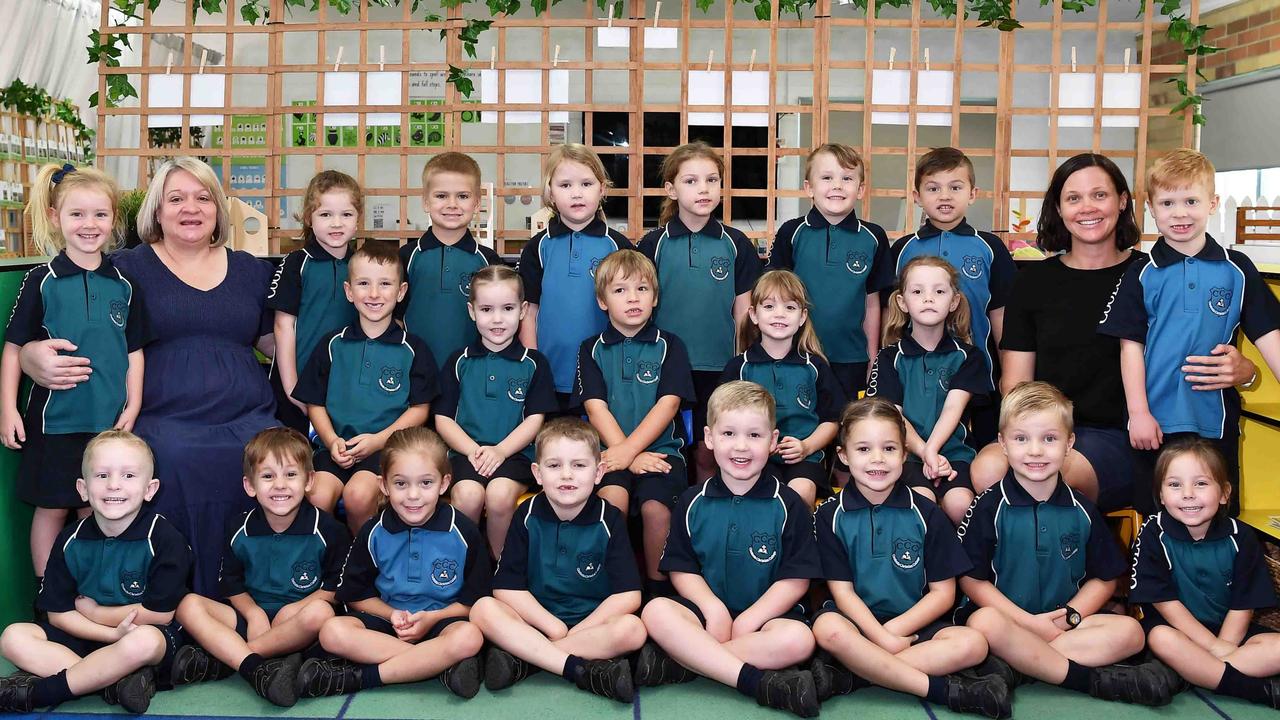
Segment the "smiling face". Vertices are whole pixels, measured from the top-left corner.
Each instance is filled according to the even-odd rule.
[[[1118,193],[1109,175],[1102,167],[1090,166],[1081,169],[1069,176],[1063,186],[1058,206],[1059,213],[1065,228],[1072,238],[1072,242],[1090,245],[1104,244],[1115,245],[1116,229],[1121,212],[1128,202],[1127,195]]]
[[[526,313],[527,302],[520,301],[515,281],[485,282],[475,287],[475,301],[469,301],[467,306],[470,317],[475,321],[482,341],[487,348],[495,351],[506,347],[513,340]]]
[[[590,167],[572,160],[564,159],[556,166],[550,178],[550,195],[557,214],[564,224],[574,230],[582,230],[596,218],[604,192],[604,186]]]
[[[834,154],[823,152],[814,156],[810,164],[809,175],[804,182],[804,189],[816,207],[829,222],[839,222],[853,212],[856,202],[862,198],[864,191],[861,168],[843,168]]]
[[[909,316],[914,327],[935,327],[945,323],[951,312],[955,311],[959,303],[959,297],[952,285],[950,276],[943,268],[927,265],[912,267],[904,279],[902,293],[897,296],[898,307]]]
[[[193,175],[185,170],[175,169],[168,174],[164,183],[163,198],[158,211],[158,221],[165,241],[193,245],[208,245],[216,229],[218,207],[214,195]]]
[[[433,228],[446,231],[459,231],[466,228],[471,222],[480,204],[480,197],[477,179],[465,174],[447,171],[436,171],[429,176],[424,191],[424,208],[430,217]]]
[[[904,461],[904,444],[899,425],[882,418],[870,417],[854,423],[842,440],[838,452],[839,457],[850,469],[850,475],[864,496],[874,502],[883,502],[901,475]]]
[[[439,502],[440,495],[448,488],[450,476],[438,467],[429,454],[419,451],[403,451],[398,453],[386,476],[380,478],[380,485],[392,509],[409,526],[420,526],[432,517]]]
[[[711,451],[725,482],[753,483],[758,479],[777,444],[778,432],[769,421],[768,415],[762,410],[750,407],[744,407],[720,412],[713,425],[704,430],[704,442]]]
[[[952,169],[926,175],[922,178],[919,187],[913,191],[913,198],[936,227],[946,230],[953,228],[963,220],[968,208],[976,198],[977,189],[972,183],[968,168],[960,166]]]
[[[1027,483],[1039,483],[1054,480],[1061,469],[1066,456],[1074,441],[1074,436],[1064,425],[1060,414],[1050,411],[1035,411],[1013,417],[1000,432],[998,438],[1008,458],[1010,469],[1018,480]]]
[[[375,323],[389,318],[397,303],[403,300],[408,285],[401,281],[398,267],[391,263],[377,263],[365,257],[357,256],[348,265],[349,275],[344,287],[348,301],[352,302],[360,316],[368,322]]]
[[[1190,452],[1182,452],[1170,461],[1160,488],[1160,501],[1165,510],[1175,519],[1184,524],[1194,537],[1203,537],[1220,507],[1227,504],[1228,498],[1209,470],[1197,456]]]
[[[771,295],[758,304],[751,306],[748,310],[750,321],[758,327],[763,337],[778,341],[790,341],[796,335],[807,320],[807,309],[799,301],[792,299],[782,299],[775,295]]]
[[[356,233],[359,219],[359,214],[352,200],[351,194],[345,190],[331,190],[320,195],[318,206],[309,219],[312,231],[318,242],[330,253],[340,257],[344,256],[349,243]]]
[[[153,477],[153,469],[146,455],[128,443],[117,441],[101,442],[93,449],[91,458],[87,461],[88,477],[77,479],[76,488],[82,499],[89,503],[100,523],[122,530],[128,526],[138,514],[144,501],[152,499],[159,486],[159,480]]]
[[[74,260],[96,255],[111,238],[114,220],[114,206],[111,198],[106,192],[90,187],[78,187],[67,192],[62,196],[59,208],[49,210],[50,220],[61,232],[65,240],[68,254]]]
[[[539,444],[538,461],[532,465],[534,477],[551,503],[557,507],[568,508],[580,506],[585,503],[603,477],[604,466],[589,444],[584,441],[561,437]]]
[[[293,458],[281,458],[274,455],[269,455],[255,467],[252,477],[243,478],[244,489],[247,495],[256,499],[265,512],[280,518],[292,519],[312,486],[312,476],[305,471],[304,467]]]
[[[681,163],[677,171],[674,181],[664,183],[668,197],[676,201],[679,217],[686,226],[701,228],[712,215],[721,200],[722,180],[718,166],[712,159],[703,157],[693,157]]]
[[[1209,217],[1216,212],[1219,199],[1217,195],[1211,194],[1203,182],[1196,182],[1184,187],[1175,189],[1153,188],[1150,193],[1148,203],[1158,230],[1168,243],[1174,247],[1203,244]]]
[[[657,304],[656,290],[648,280],[638,273],[624,277],[620,271],[606,287],[603,299],[598,299],[598,304],[607,314],[612,325],[620,332],[629,337],[634,336],[647,324]]]

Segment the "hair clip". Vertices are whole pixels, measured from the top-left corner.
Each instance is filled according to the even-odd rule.
[[[60,184],[65,178],[67,174],[75,171],[76,167],[72,164],[66,162],[61,169],[55,171],[52,175],[52,183],[56,185]]]

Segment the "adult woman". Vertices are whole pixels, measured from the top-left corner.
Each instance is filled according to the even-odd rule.
[[[1001,393],[1028,379],[1044,380],[1057,386],[1075,403],[1076,443],[1063,468],[1068,484],[1096,501],[1104,511],[1127,506],[1150,495],[1150,469],[1135,459],[1130,447],[1117,340],[1095,332],[1116,284],[1140,251],[1133,249],[1140,239],[1129,186],[1116,164],[1100,154],[1084,153],[1070,158],[1056,170],[1046,191],[1037,230],[1042,250],[1063,253],[1026,267],[1018,273],[1006,311],[1001,348]],[[1189,357],[1181,370],[1197,390],[1217,390],[1250,380],[1256,368],[1231,345],[1218,345],[1209,356]],[[1000,480],[1008,466],[998,443],[982,450],[970,469],[978,492]]]
[[[260,430],[275,424],[273,394],[254,354],[255,341],[270,344],[271,317],[264,305],[272,269],[266,262],[223,246],[231,233],[225,195],[209,166],[191,157],[164,162],[153,179],[139,214],[139,235],[145,244],[113,255],[113,261],[136,283],[151,320],[154,342],[145,348],[146,366],[142,409],[134,430],[150,444],[156,456],[156,476],[162,480],[155,507],[185,533],[197,557],[194,590],[205,593],[216,591],[219,560],[231,514],[249,506],[240,481],[243,446]],[[23,369],[38,383],[52,388],[67,387],[88,377],[88,359],[57,355],[57,351],[73,351],[68,342],[56,340],[29,344],[23,353]]]

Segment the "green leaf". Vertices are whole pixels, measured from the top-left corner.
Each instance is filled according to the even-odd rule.
[[[251,25],[256,24],[260,16],[259,10],[254,4],[250,3],[240,7],[240,14],[243,20]]]
[[[463,96],[469,98],[474,91],[474,85],[464,69],[450,65],[446,82],[453,85]]]
[[[765,21],[770,21],[772,10],[770,0],[756,0],[755,8],[755,15],[758,20]]]
[[[696,0],[695,4],[698,8],[698,9],[704,13],[707,13],[714,4],[714,0]]]

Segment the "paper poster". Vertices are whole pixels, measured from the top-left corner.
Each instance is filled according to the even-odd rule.
[[[765,71],[732,71],[732,106],[769,106],[769,73]],[[740,127],[768,127],[769,116],[768,112],[754,113],[734,112],[732,116],[732,125]]]
[[[366,76],[366,86],[367,104],[371,106],[399,106],[403,104],[401,89],[401,74],[397,72],[369,72]],[[366,126],[400,126],[400,113],[396,112],[388,113],[369,113],[366,117]]]
[[[182,108],[184,85],[182,75],[164,74],[152,74],[148,76],[148,108]],[[154,128],[181,127],[182,123],[181,115],[152,114],[147,117],[147,127]]]
[[[690,71],[688,78],[688,96],[692,105],[723,105],[725,97],[724,92],[724,71]],[[724,126],[724,114],[719,112],[689,112],[688,117],[688,124],[692,126]]]
[[[323,104],[327,106],[355,106],[360,104],[359,97],[359,72],[324,72],[324,97]],[[348,127],[356,127],[358,123],[358,115],[354,113],[325,113],[323,119],[323,123],[327,128]]]
[[[626,27],[597,27],[597,47],[629,48],[630,32],[630,28]]]
[[[646,27],[644,30],[644,47],[647,49],[674,49],[678,47],[678,28],[656,27]]]
[[[226,76],[222,74],[198,74],[191,77],[191,108],[221,108],[225,106],[225,96]],[[222,126],[225,117],[221,114],[193,114],[190,121],[190,126]]]
[[[1137,109],[1141,107],[1141,87],[1142,77],[1140,73],[1105,73],[1103,79],[1103,108],[1128,108]],[[1139,126],[1139,118],[1137,114],[1131,115],[1104,115],[1102,119],[1104,127],[1131,127],[1135,128]]]
[[[953,85],[954,75],[952,71],[935,71],[925,70],[917,73],[916,105],[951,105],[953,101]],[[950,126],[952,121],[951,113],[932,112],[916,113],[917,126]]]
[[[905,105],[910,104],[910,70],[887,70],[875,69],[872,73],[872,104]],[[873,111],[871,118],[872,124],[906,125],[909,123],[909,114],[902,112]]]
[[[504,85],[503,102],[507,104],[519,104],[542,105],[542,70],[505,70],[503,79]],[[567,70],[551,70],[548,80],[549,90],[549,100],[551,104],[568,104],[568,94],[569,74]],[[498,78],[496,70],[481,70],[481,103],[498,103]],[[542,124],[542,111],[508,111],[503,114],[507,124]],[[568,112],[552,110],[549,114],[549,123],[568,123]],[[497,111],[482,111],[481,123],[493,124],[497,123]]]

